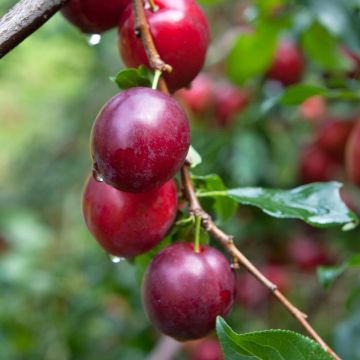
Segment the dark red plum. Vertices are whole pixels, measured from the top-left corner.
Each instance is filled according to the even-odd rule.
[[[302,183],[323,182],[332,180],[336,177],[339,170],[338,166],[328,154],[321,148],[316,144],[311,144],[302,151],[299,163],[299,173],[300,179]]]
[[[177,190],[174,180],[171,180],[159,188],[146,193],[135,194],[122,192],[104,183],[97,182],[91,176],[87,181],[83,195],[83,200],[82,205],[84,218],[88,228],[98,242],[109,254],[121,257],[130,258],[146,252],[158,244],[165,236],[171,227],[176,215],[177,209]]]
[[[356,125],[351,134],[350,138],[346,147],[346,168],[347,174],[351,181],[360,188],[360,121],[358,121]]]
[[[267,78],[279,81],[286,86],[296,83],[300,81],[303,75],[305,65],[304,64],[304,59],[301,53],[296,44],[289,40],[282,40],[278,45],[278,47],[276,51],[275,58],[267,74]]]
[[[207,335],[214,329],[217,315],[225,317],[232,307],[235,293],[235,278],[229,263],[223,254],[214,248],[202,245],[197,254],[192,243],[178,243],[169,246],[160,252],[152,261],[145,275],[142,290],[144,307],[152,324],[165,334],[181,341],[198,339]]]
[[[132,2],[129,0],[70,0],[63,8],[61,11],[64,16],[73,24],[81,30],[82,32],[91,34],[104,32],[116,26],[125,7]]]
[[[223,360],[225,359],[219,342],[215,339],[207,338],[197,344],[194,349],[191,358],[193,360]]]
[[[192,81],[190,89],[182,89],[177,92],[176,93],[177,98],[187,107],[195,114],[203,114],[207,113],[212,109],[214,101],[214,85],[211,78],[205,74],[200,74]]]
[[[210,37],[209,32],[209,26],[206,17],[201,9],[194,0],[153,0],[159,9],[155,12],[151,11],[149,4],[146,2],[145,9],[146,15],[155,45],[162,59],[167,63],[172,66],[173,70],[170,74],[165,74],[165,79],[171,92],[175,91],[190,84],[190,83],[197,75],[203,66]],[[135,20],[134,11],[132,6],[128,6],[121,18],[119,26],[119,47],[122,59],[126,66],[131,67],[137,67],[142,64],[149,66],[149,62],[140,37],[136,36],[134,29],[135,25]]]
[[[329,254],[329,251],[319,242],[311,238],[305,237],[297,237],[290,242],[288,249],[288,255],[290,260],[298,267],[303,271],[314,271],[318,266],[323,265],[329,265],[333,262]]]
[[[217,85],[215,89],[215,117],[217,125],[221,127],[226,127],[232,124],[234,117],[242,112],[246,107],[249,103],[250,99],[250,93],[243,89],[238,88],[234,86],[229,83],[224,82]]]
[[[133,192],[145,192],[160,186],[173,177],[182,165],[186,157],[190,143],[190,133],[188,120],[184,112],[178,103],[170,97],[150,88],[133,88],[117,94],[106,104],[100,112],[93,127],[92,136],[92,154],[95,170],[107,183],[122,191]]]
[[[344,163],[345,150],[348,139],[355,124],[354,120],[331,119],[327,119],[323,126],[319,129],[317,138],[317,142],[319,145],[331,158],[340,163]]]

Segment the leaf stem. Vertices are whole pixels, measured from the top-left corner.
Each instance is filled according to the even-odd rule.
[[[159,8],[155,3],[154,0],[149,0],[149,2],[151,9],[152,12],[157,12]]]
[[[195,218],[195,233],[194,250],[197,253],[201,252],[200,251],[200,240],[201,222],[201,217],[196,215]]]
[[[220,190],[216,191],[202,191],[196,192],[196,196],[199,198],[214,197],[228,196],[227,195],[227,191],[225,190]]]
[[[153,80],[152,85],[152,89],[155,90],[157,89],[160,78],[162,74],[162,71],[157,69],[155,71]]]

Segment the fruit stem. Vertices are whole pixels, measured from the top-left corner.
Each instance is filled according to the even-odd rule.
[[[152,12],[157,12],[159,8],[155,3],[154,0],[149,0],[149,2],[151,9]]]
[[[197,253],[201,252],[200,251],[200,240],[201,222],[201,216],[196,215],[195,218],[195,233],[194,250]]]
[[[161,71],[157,69],[155,71],[153,80],[152,85],[152,89],[155,90],[156,90],[158,86],[159,80],[162,74],[162,71]]]

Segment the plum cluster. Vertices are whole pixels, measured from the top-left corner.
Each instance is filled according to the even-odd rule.
[[[190,131],[187,116],[176,100],[156,90],[144,87],[135,87],[119,93],[106,103],[96,118],[91,135],[91,152],[93,163],[93,176],[88,177],[83,196],[83,214],[89,230],[105,251],[114,256],[132,258],[148,251],[157,245],[166,236],[176,217],[178,200],[176,183],[173,178],[184,163],[190,146]],[[214,329],[217,315],[226,316],[233,304],[235,293],[235,279],[230,264],[222,253],[212,247],[203,245],[198,249],[191,243],[184,242],[171,244],[154,257],[145,275],[142,290],[144,307],[152,323],[162,332],[179,340],[197,339],[205,336]],[[155,45],[162,59],[172,67],[172,72],[164,76],[171,93],[187,85],[197,76],[203,65],[209,41],[209,27],[205,16],[194,0],[155,0],[155,2],[145,2],[145,12]],[[147,55],[136,28],[133,5],[127,0],[71,0],[63,10],[65,16],[85,33],[100,33],[119,24],[119,48],[124,63],[128,66],[149,65]]]

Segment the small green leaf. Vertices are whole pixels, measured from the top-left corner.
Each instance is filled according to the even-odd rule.
[[[349,259],[340,265],[336,266],[322,266],[317,269],[317,275],[320,282],[326,289],[330,287],[337,278],[341,276],[344,272],[350,268],[355,267],[360,267],[360,254],[355,254],[357,255],[354,255]]]
[[[288,87],[284,92],[281,98],[280,97],[280,102],[284,105],[298,105],[310,97],[316,95],[326,95],[326,89],[317,86],[304,84],[293,85]]]
[[[151,87],[153,74],[152,72],[143,65],[138,68],[129,68],[121,70],[116,76],[114,80],[120,89],[125,90],[134,87],[142,86],[143,87]]]
[[[242,334],[238,334],[233,331],[223,318],[218,317],[216,323],[216,331],[226,358],[228,360],[308,360],[312,359],[321,360],[330,360],[333,358],[315,342],[309,338],[295,332],[284,330],[271,330]]]
[[[199,165],[202,161],[202,159],[199,153],[195,150],[193,146],[190,145],[189,150],[187,155],[186,160],[190,165],[191,168],[193,168]]]
[[[281,22],[262,21],[256,29],[254,33],[244,33],[240,34],[236,42],[227,59],[227,71],[230,78],[236,84],[241,85],[251,78],[261,75],[268,69],[274,56],[277,44],[278,35],[282,27]]]
[[[325,70],[332,71],[346,71],[351,69],[351,63],[341,52],[339,48],[337,39],[322,25],[318,22],[315,21],[304,33],[302,39],[303,47],[308,56]]]
[[[346,207],[341,198],[339,191],[342,185],[337,182],[330,182],[326,183],[315,183],[301,186],[291,190],[282,190],[259,188],[241,188],[224,191],[216,191],[205,193],[199,192],[198,197],[229,197],[241,204],[254,206],[259,208],[269,215],[278,218],[287,218],[300,219],[311,225],[319,227],[325,227],[345,224],[342,230],[349,230],[355,227],[359,220],[357,216]]]

